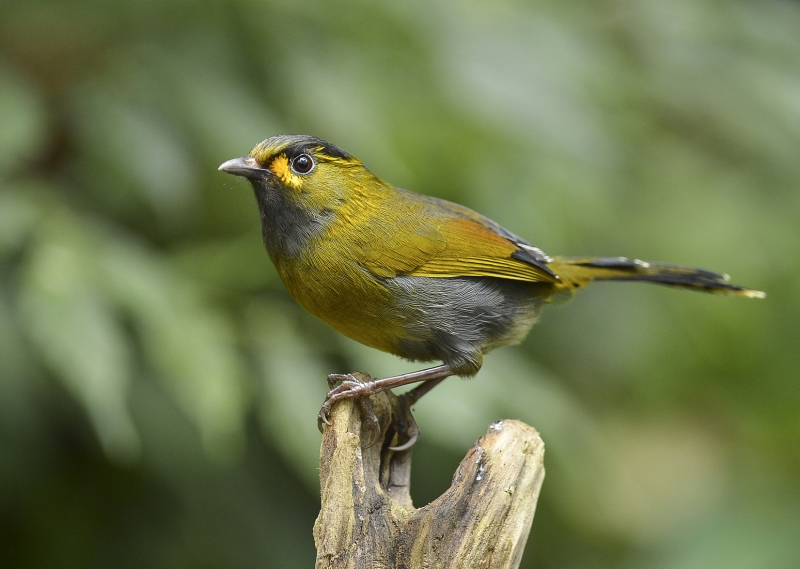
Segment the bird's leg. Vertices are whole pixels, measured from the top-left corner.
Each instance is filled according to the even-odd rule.
[[[408,410],[414,404],[423,396],[443,381],[447,376],[437,378],[425,381],[417,387],[405,393],[399,397],[400,404]],[[399,452],[410,449],[417,441],[419,434],[419,429],[416,424],[412,424],[412,429],[404,431],[408,436],[408,440],[401,445],[389,447],[391,450]]]
[[[422,384],[400,396],[400,398],[405,405],[409,407],[417,402],[420,398],[426,394],[448,377],[448,375],[434,379],[426,380]]]
[[[433,380],[441,380],[453,374],[451,370],[446,364],[423,370],[381,379],[363,381],[354,374],[332,374],[328,376],[329,385],[340,384],[329,391],[318,416],[318,426],[321,432],[324,424],[329,424],[328,417],[333,404],[340,400],[350,398],[363,398],[376,393],[411,383],[422,382],[429,382]],[[431,389],[433,385],[421,392],[420,396]],[[365,374],[357,374],[366,377],[370,377]],[[420,397],[416,397],[411,403],[415,401]]]

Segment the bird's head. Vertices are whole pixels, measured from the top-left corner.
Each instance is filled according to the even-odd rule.
[[[273,260],[279,265],[281,259],[301,254],[314,238],[321,236],[339,220],[349,219],[348,227],[352,227],[354,220],[381,206],[381,194],[389,194],[393,189],[368,171],[360,161],[341,149],[321,139],[305,135],[282,135],[269,138],[260,143],[245,157],[232,159],[219,166],[220,171],[247,178],[253,187],[261,215],[263,239]]]
[[[310,212],[336,210],[338,205],[349,198],[353,188],[374,186],[377,179],[364,167],[360,161],[335,145],[318,138],[306,135],[280,135],[263,140],[245,157],[229,160],[218,167],[220,171],[247,178],[257,192],[276,193],[274,197]]]

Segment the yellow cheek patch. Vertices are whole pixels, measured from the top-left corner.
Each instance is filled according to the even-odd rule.
[[[302,181],[300,177],[294,174],[291,170],[287,156],[285,154],[281,154],[273,159],[268,168],[281,180],[281,182],[285,185],[299,191],[302,185]]]

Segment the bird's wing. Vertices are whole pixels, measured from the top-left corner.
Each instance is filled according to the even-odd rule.
[[[523,241],[490,220],[462,206],[441,200],[428,202],[433,211],[427,213],[433,215],[411,216],[408,224],[403,226],[388,239],[378,241],[365,247],[362,265],[376,276],[387,277],[403,275],[440,278],[469,276],[476,277],[492,277],[531,282],[558,282],[558,278],[547,265],[551,259],[539,250]],[[419,223],[419,219],[426,219],[425,223]]]

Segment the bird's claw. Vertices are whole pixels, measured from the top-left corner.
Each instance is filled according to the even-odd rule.
[[[368,374],[357,372],[347,374],[330,374],[327,379],[330,389],[318,415],[318,427],[321,433],[324,429],[324,425],[330,425],[330,413],[334,404],[343,399],[354,398],[358,401],[362,417],[362,448],[368,448],[380,441],[381,431],[380,423],[374,412],[369,396],[376,391],[374,382]],[[400,445],[388,447],[391,451],[400,452],[410,449],[418,439],[419,430],[412,418],[410,428],[402,427],[401,432],[408,436],[408,440]],[[412,397],[407,394],[400,397],[401,405],[408,411],[418,397]]]
[[[329,374],[327,377],[327,381],[329,386],[329,390],[332,390],[339,383],[349,379],[358,379],[352,374]]]
[[[400,445],[394,446],[389,446],[389,449],[396,452],[399,452],[407,450],[414,446],[419,436],[419,432],[418,430],[411,435],[408,441]]]
[[[318,415],[318,428],[322,433],[325,425],[330,425],[329,417],[333,405],[339,400],[351,398],[356,398],[362,401],[372,393],[373,386],[372,379],[368,374],[355,372],[348,374],[330,374],[327,379],[330,389]],[[365,413],[369,422],[375,424],[379,423],[370,405],[366,408],[362,402],[362,410],[369,409]]]
[[[318,430],[322,433],[324,433],[324,426],[329,426],[330,422],[327,416],[329,409],[325,409],[325,404],[319,413],[317,421],[318,423]]]

